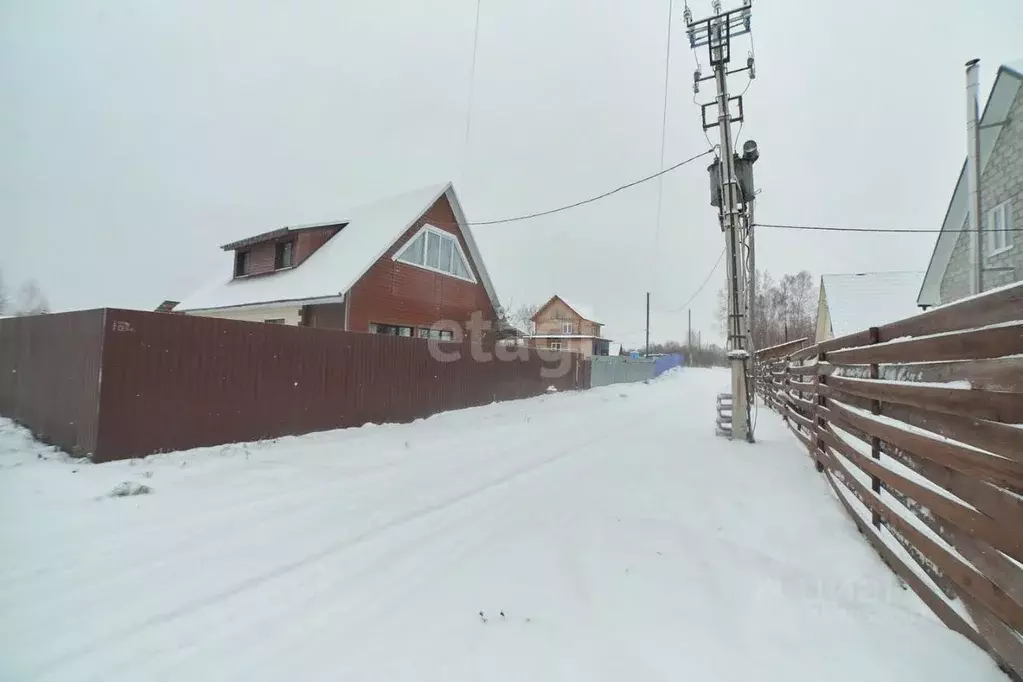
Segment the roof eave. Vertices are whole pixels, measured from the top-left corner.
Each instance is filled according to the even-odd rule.
[[[270,307],[300,305],[313,305],[343,302],[345,297],[343,293],[331,296],[313,297],[260,301],[220,306],[196,308],[175,308],[174,312],[193,314],[199,314],[207,312],[222,312]]]

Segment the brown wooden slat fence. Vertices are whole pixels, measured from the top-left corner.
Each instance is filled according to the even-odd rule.
[[[104,461],[208,445],[264,439],[376,422],[406,422],[442,411],[538,395],[550,388],[569,390],[588,386],[588,365],[575,354],[528,351],[527,359],[476,361],[469,343],[443,343],[446,353],[459,352],[460,359],[442,363],[432,355],[425,340],[150,312],[103,309],[89,311],[0,320],[0,414],[28,426],[39,438],[73,453]]]
[[[1023,283],[892,323],[814,345],[805,338],[758,352],[756,367],[757,392],[766,404],[782,415],[792,432],[805,447],[864,536],[886,562],[944,623],[988,651],[1009,674],[1023,678],[1023,365]]]

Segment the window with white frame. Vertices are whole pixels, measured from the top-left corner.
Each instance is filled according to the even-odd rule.
[[[1009,249],[1012,244],[1012,204],[1007,201],[991,209],[987,215],[987,256]]]
[[[398,261],[438,272],[471,282],[475,280],[468,265],[468,261],[456,237],[427,224],[422,228],[394,258]]]
[[[550,350],[560,351],[562,348],[562,344],[561,340],[549,340],[549,346]]]
[[[575,330],[574,323],[570,322],[562,322],[562,332],[560,333],[567,334],[574,334]]]

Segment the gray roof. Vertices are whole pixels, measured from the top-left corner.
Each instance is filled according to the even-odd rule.
[[[919,313],[915,299],[923,276],[923,272],[875,272],[848,274],[824,274],[821,279],[821,285],[831,321],[832,332],[836,338],[906,318]]]

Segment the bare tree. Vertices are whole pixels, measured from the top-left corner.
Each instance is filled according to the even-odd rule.
[[[776,283],[768,272],[757,272],[756,313],[752,333],[753,343],[756,348],[762,348],[802,337],[813,337],[815,333],[817,306],[817,290],[814,277],[806,270],[793,274],[786,274]],[[722,331],[727,335],[727,294],[723,288],[718,293],[718,318]]]
[[[508,322],[524,332],[531,332],[532,328],[532,318],[539,309],[539,305],[528,305],[524,304],[516,307],[508,316]]]
[[[727,357],[724,349],[712,344],[708,346],[703,346],[696,342],[691,346],[672,340],[664,342],[655,342],[650,344],[650,352],[655,355],[664,354],[680,354],[685,357],[687,364],[698,367],[727,366]],[[699,330],[693,330],[693,336],[694,340],[698,338]],[[622,354],[628,356],[629,352],[623,347]],[[642,352],[643,349],[633,349],[637,352]]]
[[[20,287],[16,298],[14,309],[17,315],[34,315],[49,313],[49,303],[35,280],[29,280]]]

